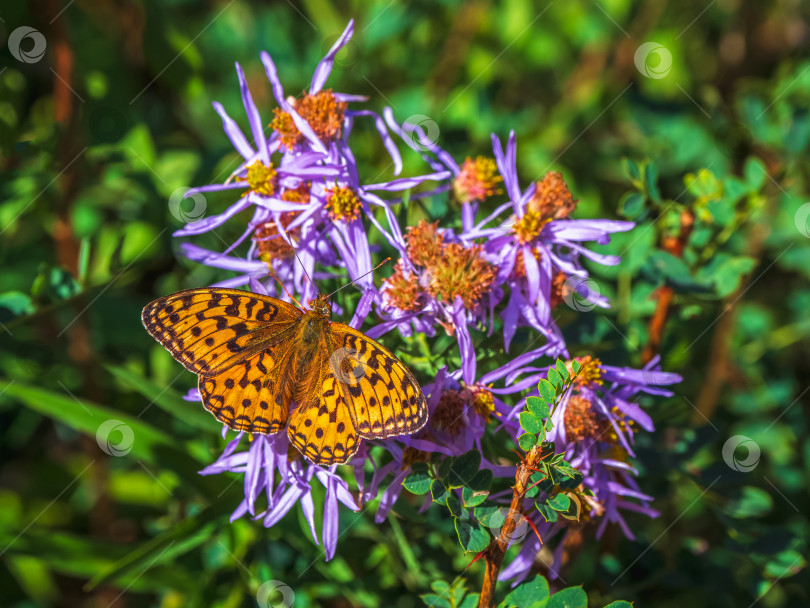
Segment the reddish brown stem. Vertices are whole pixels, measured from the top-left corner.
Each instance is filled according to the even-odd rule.
[[[484,553],[486,564],[485,576],[478,604],[478,608],[489,608],[495,605],[495,592],[497,580],[506,551],[518,525],[523,517],[522,508],[525,495],[530,486],[531,476],[537,469],[538,465],[543,459],[543,454],[540,446],[535,446],[528,453],[517,468],[513,490],[513,495],[508,515],[497,539],[493,540]]]

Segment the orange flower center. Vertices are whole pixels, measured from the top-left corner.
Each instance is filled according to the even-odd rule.
[[[548,220],[565,218],[576,208],[577,204],[560,173],[549,171],[537,185],[535,192],[528,204],[528,210],[533,212]]]
[[[464,162],[458,175],[453,182],[453,190],[458,201],[465,203],[484,200],[492,195],[502,193],[497,184],[503,181],[498,172],[495,160],[480,155],[474,160],[468,156]]]
[[[407,252],[408,256],[414,264],[427,267],[435,264],[439,261],[445,241],[443,235],[438,232],[437,228],[439,222],[429,223],[423,219],[415,226],[409,227],[405,238],[407,247]]]
[[[393,306],[403,311],[412,312],[422,309],[424,306],[424,293],[419,283],[416,273],[412,272],[406,277],[403,269],[402,260],[399,260],[395,266],[392,276],[383,281],[385,288],[385,296],[388,302]]]
[[[305,93],[292,103],[294,109],[310,126],[319,138],[323,141],[333,141],[340,136],[345,114],[347,103],[338,101],[335,97],[331,89],[326,89],[312,95]],[[289,114],[276,107],[274,111],[274,118],[270,126],[279,133],[282,144],[290,150],[305,139]]]
[[[450,243],[443,248],[441,257],[438,263],[429,267],[429,282],[428,291],[434,296],[450,303],[454,302],[457,297],[461,297],[464,304],[468,309],[474,309],[479,303],[485,294],[489,292],[495,277],[495,272],[491,264],[482,258],[482,248],[479,244],[467,247],[459,243]]]

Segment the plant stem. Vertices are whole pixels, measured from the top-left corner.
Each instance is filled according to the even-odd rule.
[[[531,476],[536,470],[543,458],[541,445],[536,445],[527,454],[516,470],[515,483],[513,487],[513,495],[508,514],[497,539],[493,540],[485,551],[484,558],[486,562],[485,576],[477,608],[490,608],[495,606],[495,588],[504,557],[517,527],[523,517],[522,508],[525,495],[530,486]]]

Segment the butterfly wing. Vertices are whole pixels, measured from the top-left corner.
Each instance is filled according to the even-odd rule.
[[[213,288],[201,288],[182,291],[153,301],[143,309],[142,320],[147,331],[190,371],[200,375],[217,375],[250,358],[263,349],[293,333],[293,327],[303,314],[301,310],[286,302],[273,298],[240,290]]]
[[[350,412],[350,406],[343,392],[339,381],[330,365],[330,354],[334,349],[327,333],[322,337],[306,368],[310,372],[305,372],[303,364],[299,365],[303,372],[296,376],[301,380],[296,391],[295,399],[299,404],[289,422],[288,435],[291,442],[302,454],[314,463],[325,466],[347,462],[357,451],[360,438],[357,433]]]
[[[330,365],[349,410],[350,415],[358,434],[362,437],[370,439],[381,439],[393,436],[415,433],[426,424],[428,416],[427,402],[416,379],[403,363],[389,350],[361,332],[341,323],[332,323],[330,327],[332,340],[335,346],[330,359]]]
[[[356,452],[360,438],[379,439],[416,432],[425,425],[428,413],[427,403],[417,382],[408,369],[389,350],[360,332],[340,323],[331,323],[318,352],[317,361],[313,361],[321,372],[316,382],[305,388],[307,394],[290,420],[288,432],[292,444],[309,459],[318,464],[327,465],[346,462]]]
[[[286,423],[289,411],[289,399],[284,400],[282,392],[278,390],[278,377],[286,356],[286,344],[282,342],[265,349],[247,359],[241,364],[232,366],[216,376],[199,376],[199,390],[202,397],[204,407],[221,422],[233,430],[252,433],[269,434],[278,432]]]

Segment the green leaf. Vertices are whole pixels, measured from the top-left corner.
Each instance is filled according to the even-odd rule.
[[[547,502],[549,506],[553,509],[557,511],[563,512],[568,510],[570,506],[570,500],[568,496],[564,494],[557,494],[556,496],[549,498]]]
[[[563,382],[561,377],[559,373],[554,368],[550,368],[548,374],[548,380],[555,388],[555,395],[560,392],[563,386]]]
[[[407,476],[403,482],[403,487],[413,494],[423,495],[430,491],[432,481],[427,464],[422,462],[414,462],[411,467],[411,473]]]
[[[523,433],[518,439],[518,443],[521,449],[528,452],[529,450],[537,444],[537,438],[536,434],[530,433]]]
[[[521,427],[527,432],[537,434],[543,427],[543,421],[532,413],[524,411],[520,413],[519,418]]]
[[[450,495],[446,487],[441,480],[433,480],[430,487],[431,494],[434,501],[442,504],[446,503],[447,497]]]
[[[550,593],[548,583],[544,577],[536,575],[534,579],[530,581],[522,583],[511,591],[505,598],[500,606],[507,608],[544,608],[547,604]]]
[[[582,367],[581,363],[580,362],[576,360],[572,360],[572,368],[575,374],[578,374]]]
[[[455,526],[459,541],[465,552],[473,552],[477,553],[486,549],[490,542],[490,533],[476,521],[466,521],[455,517]]]
[[[549,417],[549,403],[554,401],[547,402],[545,398],[533,397],[527,397],[527,405],[529,410],[536,416],[541,419]],[[550,388],[552,386],[546,382],[546,383]]]
[[[426,593],[419,596],[422,599],[426,606],[433,608],[454,608],[448,599],[439,596],[434,594]]]
[[[186,541],[192,537],[205,526],[221,520],[227,521],[227,516],[233,508],[234,501],[240,493],[238,489],[233,489],[220,500],[216,501],[212,505],[176,524],[169,530],[143,544],[112,565],[102,570],[87,583],[85,590],[89,591],[107,581],[116,579],[134,569],[139,569],[141,574],[156,563],[163,563],[181,554],[180,549],[191,550],[196,544],[188,547]],[[206,540],[211,536],[205,535],[202,540]]]
[[[556,522],[558,518],[558,514],[556,510],[552,509],[547,503],[535,503],[536,507],[545,520],[550,523]]]
[[[477,491],[466,486],[462,491],[462,503],[465,508],[473,508],[483,503],[489,494],[489,491]]]
[[[546,608],[587,608],[587,595],[581,586],[565,588],[551,596],[546,604]]]
[[[481,453],[475,450],[470,450],[455,459],[451,466],[448,477],[450,487],[455,488],[464,486],[468,484],[478,472],[481,464]]]
[[[447,482],[452,466],[454,462],[455,458],[451,457],[444,457],[439,463],[437,470],[437,477],[443,481]]]
[[[0,294],[0,322],[6,323],[17,317],[32,314],[35,310],[31,297],[24,293],[16,291],[10,291]]]
[[[452,515],[456,517],[460,517],[462,512],[461,504],[456,495],[452,493],[448,493],[446,504]]]
[[[548,380],[542,379],[538,382],[538,390],[541,397],[549,404],[553,403],[556,398],[556,390]]]
[[[761,161],[755,157],[751,156],[746,160],[743,173],[746,184],[748,187],[750,192],[758,192],[766,180],[767,170]]]
[[[733,493],[733,497],[725,507],[724,511],[732,517],[740,519],[762,516],[770,512],[773,506],[773,499],[770,493],[764,489],[753,486],[746,486]]]
[[[621,197],[619,204],[619,213],[624,217],[631,219],[635,219],[642,215],[645,210],[646,197],[642,193],[636,192],[628,192]]]
[[[604,607],[606,608],[633,608],[633,604],[627,601],[619,600],[620,601],[615,601]]]
[[[96,439],[102,449],[111,457],[122,457],[142,461],[171,469],[183,477],[186,485],[193,487],[207,496],[219,494],[228,484],[224,478],[200,476],[198,472],[204,463],[194,458],[171,436],[153,427],[139,418],[71,396],[17,382],[0,381],[0,392],[18,399],[29,408]]]
[[[562,360],[558,359],[556,362],[555,367],[558,372],[563,380],[567,382],[570,378],[570,374]]]
[[[467,485],[471,489],[475,491],[489,491],[493,477],[492,471],[488,469],[482,469],[476,473]]]

